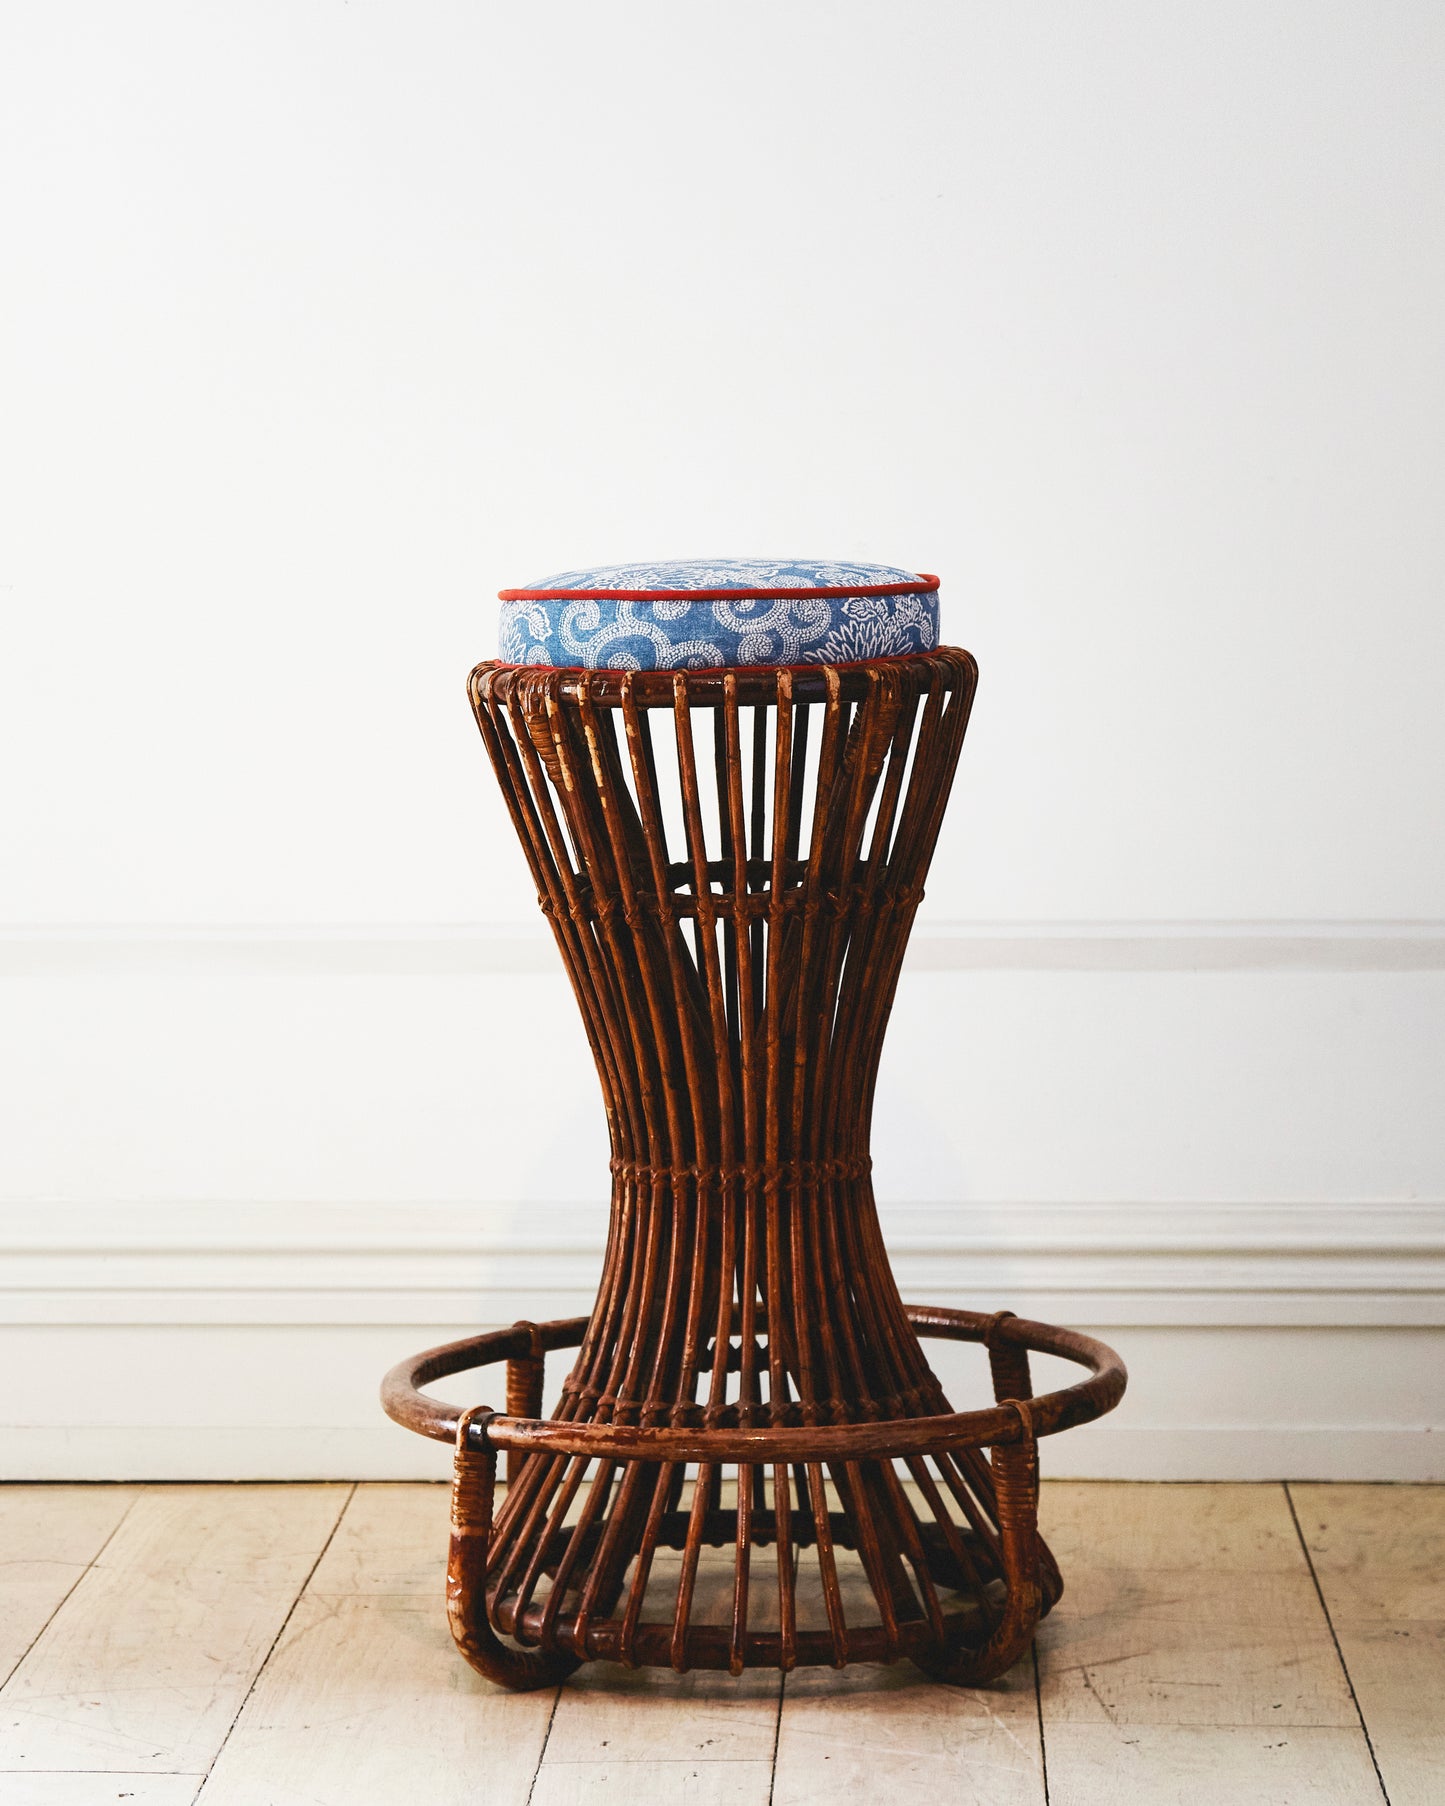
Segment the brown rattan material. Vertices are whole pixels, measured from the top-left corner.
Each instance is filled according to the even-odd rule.
[[[1036,1527],[1038,1438],[1110,1410],[1124,1390],[1124,1368],[1102,1344],[1038,1323],[902,1305],[880,1235],[870,1179],[869,1124],[884,1027],[959,753],[977,676],[968,653],[939,652],[844,667],[638,674],[480,665],[470,680],[475,714],[575,990],[602,1084],[612,1146],[612,1219],[601,1284],[590,1318],[497,1331],[405,1362],[385,1382],[385,1408],[408,1427],[457,1443],[449,1604],[458,1646],[479,1671],[514,1688],[550,1684],[587,1658],[730,1669],[909,1657],[939,1679],[972,1685],[996,1677],[1019,1657],[1062,1585]],[[929,1334],[985,1344],[996,1405],[954,1414],[922,1351]],[[456,1411],[420,1391],[445,1373],[506,1360],[506,1413]],[[1063,1392],[1032,1398],[1030,1348],[1083,1362],[1093,1377]],[[579,1349],[552,1417],[541,1418],[544,1354]],[[493,1517],[496,1450],[507,1450],[508,1493]],[[867,1612],[839,1576],[845,1560],[860,1568]]]

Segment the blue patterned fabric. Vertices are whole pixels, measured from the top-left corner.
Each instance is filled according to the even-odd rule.
[[[500,658],[507,663],[595,669],[695,669],[724,666],[842,663],[930,651],[939,640],[936,580],[894,567],[825,561],[685,560],[575,570],[545,578],[520,591],[502,591]],[[842,592],[826,596],[789,595],[818,588]],[[668,591],[703,592],[696,598],[666,596]]]

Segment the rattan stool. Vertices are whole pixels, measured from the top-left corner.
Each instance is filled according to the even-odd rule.
[[[601,671],[483,663],[470,679],[474,712],[577,996],[603,1087],[612,1145],[612,1217],[600,1289],[590,1317],[511,1327],[421,1354],[387,1376],[383,1403],[397,1422],[456,1445],[448,1604],[458,1646],[481,1673],[514,1689],[554,1684],[584,1660],[728,1669],[910,1658],[934,1678],[983,1684],[1018,1660],[1062,1586],[1036,1527],[1038,1440],[1111,1410],[1126,1384],[1119,1358],[1090,1338],[1011,1316],[904,1306],[890,1270],[872,1195],[868,1130],[883,1034],[963,738],[978,673],[968,653],[941,647],[925,654],[791,668]],[[996,1405],[954,1414],[922,1351],[923,1336],[982,1344]],[[505,1360],[506,1411],[458,1410],[421,1391],[446,1374]],[[1064,1391],[1032,1396],[1030,1349],[1082,1363],[1092,1375]],[[542,1418],[544,1355],[578,1348],[554,1415]],[[493,1513],[497,1451],[507,1450],[507,1492]]]

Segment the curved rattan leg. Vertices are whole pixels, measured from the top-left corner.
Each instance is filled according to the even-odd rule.
[[[1003,1612],[987,1641],[981,1647],[913,1654],[915,1664],[937,1681],[960,1686],[980,1686],[1003,1675],[1027,1650],[1044,1609],[1043,1548],[1037,1529],[1038,1481],[1038,1448],[1028,1403],[1008,1400],[1018,1412],[1025,1432],[1021,1441],[993,1448],[991,1458],[1006,1594]]]
[[[579,1666],[577,1658],[562,1653],[523,1649],[502,1643],[487,1619],[485,1581],[491,1537],[497,1454],[484,1432],[493,1413],[481,1407],[464,1412],[459,1422],[455,1459],[447,1585],[448,1618],[455,1643],[467,1662],[485,1678],[516,1692],[533,1690],[560,1682]],[[471,1432],[474,1424],[481,1427],[480,1447],[472,1447]]]
[[[1028,1347],[1001,1332],[1005,1322],[1018,1322],[1016,1314],[1008,1309],[992,1314],[983,1337],[988,1355],[995,1398],[1000,1402],[1032,1400],[1034,1396]],[[1037,1540],[1042,1597],[1041,1616],[1047,1616],[1064,1591],[1062,1575],[1048,1546],[1041,1538]]]

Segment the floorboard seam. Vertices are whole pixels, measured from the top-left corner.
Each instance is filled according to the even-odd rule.
[[[1031,1646],[1031,1651],[1040,1753],[1041,1776],[1044,1806],[1050,1806],[1046,1734],[1041,1692],[1040,1664],[1037,1635]]]
[[[782,1671],[779,1676],[778,1700],[774,1731],[774,1737],[770,1768],[769,1790],[767,1806],[773,1806],[776,1783],[778,1753],[780,1744],[781,1723],[787,1679],[787,1671]]]
[[[531,1805],[546,1753],[559,1705],[563,1687],[559,1685],[554,1691],[546,1728],[539,1751],[538,1759],[527,1794],[527,1806]]]
[[[359,1488],[360,1482],[352,1482],[346,1497],[314,1560],[311,1564],[260,1664],[229,1726],[211,1758],[197,1795],[199,1799],[239,1722],[323,1558],[331,1545]]]
[[[142,1486],[93,1555],[50,1613],[0,1682],[1,1696],[26,1659],[76,1590],[102,1556],[144,1495],[146,1488]]]
[[[1332,1616],[1298,1517],[1290,1482],[1281,1482],[1291,1517],[1329,1632],[1366,1744],[1385,1806],[1391,1806],[1370,1731],[1358,1699],[1352,1679],[1333,1622]]]

